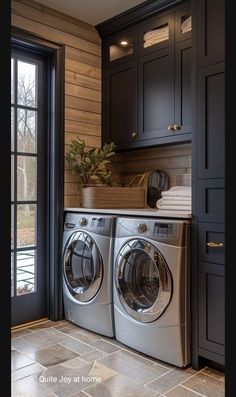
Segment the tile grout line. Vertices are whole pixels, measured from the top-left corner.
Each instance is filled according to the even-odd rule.
[[[158,376],[152,380],[146,383],[143,383],[145,384],[143,385],[148,387],[148,383],[149,384],[155,381],[156,380],[157,380],[165,375],[166,375],[173,371],[175,368],[173,369],[171,369],[163,374],[162,374]]]
[[[195,394],[200,396],[203,397],[207,397],[207,395],[200,393],[196,391],[195,390],[181,384],[179,385],[177,385],[184,388],[190,391],[195,393]]]
[[[176,387],[180,385],[183,385],[181,384],[186,381],[188,380],[202,372],[206,367],[203,368],[196,373],[191,375],[190,377],[184,380],[183,381],[183,382],[181,383],[179,383],[171,388],[165,391],[165,393],[167,393],[172,390]],[[162,375],[160,376],[162,376],[166,375],[164,374]],[[156,390],[152,389],[153,390],[155,391]],[[169,372],[171,372],[170,370]],[[149,383],[151,383],[150,381]]]
[[[144,360],[142,361],[148,361],[149,364],[150,362],[153,366],[158,365],[166,369],[170,369],[169,368],[161,364],[153,362],[151,359],[144,357],[140,356],[138,350],[136,354],[136,352],[132,352],[127,349],[128,348],[123,347],[119,347],[119,349],[117,351],[120,349],[121,350],[123,350],[129,353],[139,357],[140,358]],[[113,345],[114,346],[118,346],[109,341],[103,340],[106,342]]]
[[[220,378],[217,377],[206,372],[203,372],[204,375],[206,375],[212,379],[217,380],[223,383],[224,383],[224,377]],[[210,367],[204,367],[204,369],[208,368]]]

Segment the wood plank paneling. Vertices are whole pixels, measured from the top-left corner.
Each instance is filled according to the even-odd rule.
[[[100,68],[101,68],[101,57],[81,50],[79,49],[67,46],[65,50],[65,54],[66,58],[73,59],[73,60]]]
[[[101,91],[101,80],[100,80],[90,77],[80,74],[79,74],[75,72],[65,70],[65,81],[69,83],[75,84],[82,87],[86,87],[94,90]]]
[[[75,24],[62,19],[57,16],[48,13],[44,11],[44,7],[42,5],[41,9],[37,9],[31,6],[25,4],[19,1],[13,0],[11,3],[12,12],[23,17],[27,16],[27,18],[37,22],[37,21],[41,20],[41,23],[47,26],[55,28],[63,32],[66,32],[75,36],[95,43],[101,45],[101,38],[97,35],[96,31],[91,30],[86,27],[80,26],[78,29],[78,25]]]
[[[100,56],[101,52],[101,49],[99,45],[92,43],[88,41],[56,29],[32,20],[18,15],[16,14],[12,14],[12,23],[14,26],[21,27],[23,26],[25,30],[30,31],[28,32],[33,32],[43,37],[47,37],[48,40],[50,40],[84,50],[85,51],[90,52],[96,55]]]
[[[66,108],[70,108],[88,111],[88,112],[92,112],[96,113],[101,114],[101,104],[98,102],[92,101],[85,99],[80,98],[67,95],[65,97],[65,106]]]
[[[84,135],[89,135],[99,137],[101,137],[100,130],[101,132],[101,127],[96,125],[92,125],[87,123],[83,123],[71,120],[65,120],[65,136],[69,133],[79,134],[81,138]]]
[[[75,109],[67,108],[65,110],[65,116],[66,120],[72,120],[86,123],[98,125],[101,125],[101,115],[94,113],[79,110]]]
[[[96,31],[95,27],[91,25],[86,22],[79,20],[71,16],[49,7],[36,2],[37,1],[31,0],[18,0],[20,3],[28,5],[33,8],[35,8],[44,12],[51,15],[56,16],[61,19],[74,24],[78,26],[79,27],[83,27],[89,30]]]
[[[12,25],[34,34],[45,39],[65,46],[65,153],[69,148],[70,139],[84,138],[88,147],[101,147],[101,40],[95,28],[85,22],[79,20],[31,0],[12,0]],[[65,161],[65,206],[79,206],[81,200],[80,183],[80,177],[71,173]]]
[[[79,74],[84,74],[85,76],[89,76],[97,79],[101,79],[101,69],[90,65],[67,58],[65,60],[65,69],[70,71],[75,72]]]
[[[65,94],[77,97],[80,97],[85,99],[92,100],[97,102],[101,102],[101,92],[88,88],[83,87],[69,83],[66,82],[65,85]]]

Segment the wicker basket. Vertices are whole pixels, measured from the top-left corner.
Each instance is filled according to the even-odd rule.
[[[128,187],[110,187],[98,186],[82,188],[82,206],[85,208],[143,208],[145,207],[145,189],[141,186],[143,179],[143,175],[135,175],[137,176],[133,179]],[[133,184],[137,177],[141,177],[138,187],[132,187]]]

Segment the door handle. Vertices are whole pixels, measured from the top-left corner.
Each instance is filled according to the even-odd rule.
[[[181,130],[181,126],[178,124],[174,124],[174,126],[173,127],[175,131],[177,130]]]
[[[170,125],[167,127],[168,131],[174,131],[174,126],[172,125]]]

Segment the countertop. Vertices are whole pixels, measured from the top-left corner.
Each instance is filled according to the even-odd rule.
[[[74,212],[86,213],[107,214],[122,215],[126,216],[129,215],[138,216],[164,218],[190,219],[192,216],[191,212],[182,210],[183,211],[167,210],[161,210],[149,208],[137,209],[98,209],[78,208],[64,208],[65,211]]]

